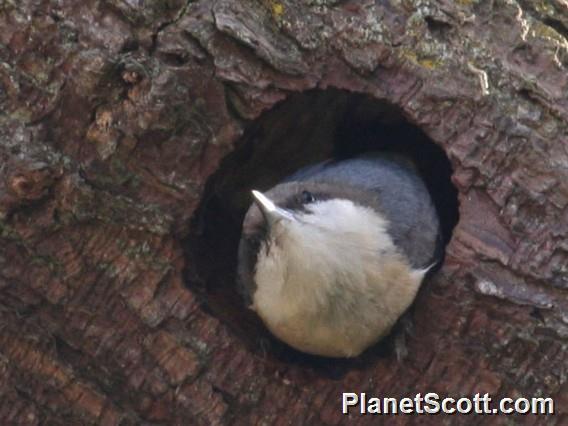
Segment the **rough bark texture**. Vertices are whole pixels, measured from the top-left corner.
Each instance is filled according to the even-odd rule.
[[[390,0],[368,1],[310,0],[95,1],[0,0],[0,417],[2,424],[376,424],[379,419],[339,413],[342,390],[388,396],[408,396],[425,390],[458,397],[478,392],[500,396],[555,397],[558,414],[545,420],[534,416],[478,419],[480,424],[567,424],[568,416],[568,7],[565,0]],[[204,195],[215,196],[204,184],[222,165],[245,167],[233,179],[247,175],[246,160],[260,154],[271,180],[303,162],[331,154],[328,131],[341,115],[351,91],[390,106],[445,150],[452,164],[460,215],[441,271],[423,287],[413,311],[415,331],[408,344],[409,357],[400,362],[386,349],[343,364],[253,349],[257,325],[237,322],[246,316],[234,298],[215,290],[215,278],[203,278],[207,265],[234,266],[233,244],[217,254],[231,258],[220,263],[198,234],[216,221],[206,215],[191,221]],[[388,420],[398,424],[470,424],[472,417],[397,417]],[[253,161],[256,182],[262,187],[262,169]],[[300,99],[298,93],[310,89],[328,90]],[[242,144],[246,149],[224,162],[220,160]],[[261,115],[285,99],[270,114]],[[299,146],[305,155],[293,157]]]

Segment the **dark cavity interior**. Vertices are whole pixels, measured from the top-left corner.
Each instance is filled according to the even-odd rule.
[[[285,177],[301,167],[333,157],[342,158],[373,150],[393,151],[407,155],[414,159],[431,193],[438,210],[446,245],[458,220],[457,192],[450,180],[452,171],[450,163],[444,151],[434,143],[417,127],[407,121],[401,111],[389,103],[363,95],[337,90],[326,90],[294,94],[251,123],[232,153],[223,160],[218,170],[208,181],[201,204],[195,215],[185,245],[189,265],[186,277],[188,286],[202,298],[204,308],[226,323],[254,349],[286,360],[307,358],[273,339],[253,313],[245,308],[236,286],[237,251],[242,221],[251,201],[250,190],[255,189],[263,191],[269,189]]]

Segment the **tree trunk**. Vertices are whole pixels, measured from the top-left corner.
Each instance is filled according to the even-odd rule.
[[[310,424],[439,424],[440,416],[393,416],[386,418],[341,413],[341,392],[363,392],[375,396],[403,397],[426,391],[457,397],[488,392],[493,398],[547,396],[555,399],[556,416],[478,417],[478,424],[567,424],[568,408],[568,7],[565,0],[389,0],[367,1],[313,0],[77,1],[0,0],[0,417],[2,424]],[[335,361],[306,357],[279,346],[241,305],[233,290],[238,230],[251,182],[262,189],[301,165],[329,156],[344,120],[414,128],[448,155],[460,211],[441,270],[423,286],[412,312],[414,332],[408,339],[408,356],[400,361],[383,343],[356,361]],[[472,416],[455,416],[447,424],[471,424]]]

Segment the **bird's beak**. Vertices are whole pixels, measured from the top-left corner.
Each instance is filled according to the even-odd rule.
[[[254,197],[255,202],[261,211],[269,227],[270,227],[275,223],[283,219],[288,220],[295,220],[294,216],[289,210],[276,206],[272,200],[271,200],[259,191],[253,190],[252,193]]]

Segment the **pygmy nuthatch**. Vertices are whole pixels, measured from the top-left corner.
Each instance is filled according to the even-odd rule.
[[[440,257],[440,234],[437,214],[427,189],[412,164],[402,157],[381,153],[369,153],[343,161],[329,161],[303,168],[265,193],[253,191],[254,200],[245,217],[239,248],[238,280],[248,304],[258,314],[272,334],[296,349],[311,354],[332,357],[354,357],[386,335],[413,301],[426,272]]]

